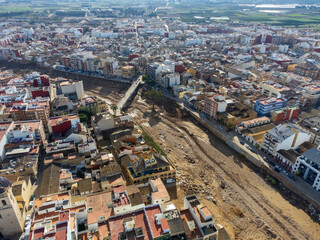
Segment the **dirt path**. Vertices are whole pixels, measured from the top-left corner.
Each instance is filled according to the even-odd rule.
[[[242,160],[240,156],[218,139],[190,121],[185,121],[170,117],[164,112],[156,119],[150,118],[148,106],[141,100],[135,100],[131,112],[135,118],[163,149],[167,153],[169,158],[175,162],[178,172],[178,194],[180,202],[176,201],[177,205],[182,204],[181,200],[184,195],[197,194],[207,204],[214,214],[216,220],[224,226],[234,239],[319,239],[320,233],[319,224],[315,222],[302,210],[294,206],[275,189],[264,181],[262,177],[250,169]],[[292,199],[292,201],[299,201],[299,199]]]

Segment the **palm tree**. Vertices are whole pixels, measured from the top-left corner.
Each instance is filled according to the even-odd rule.
[[[116,111],[118,108],[116,104],[112,104],[111,107],[111,109],[113,110],[114,116],[116,112]]]

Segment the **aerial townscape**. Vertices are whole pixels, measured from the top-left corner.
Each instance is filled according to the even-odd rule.
[[[320,240],[320,2],[316,0],[117,0],[53,0],[0,0],[0,239],[35,240],[166,240],[246,240],[276,239],[281,240]]]

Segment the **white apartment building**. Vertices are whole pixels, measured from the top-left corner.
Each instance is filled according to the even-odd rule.
[[[303,130],[299,130],[299,128],[294,124],[280,124],[266,133],[263,138],[262,145],[262,150],[263,150],[272,155],[275,156],[277,151],[282,150],[296,149],[298,146],[305,142],[310,140],[311,135]]]
[[[83,82],[82,81],[78,81],[76,82],[64,82],[60,83],[61,90],[64,95],[68,97],[68,96],[75,95],[76,95],[78,99],[81,99],[85,95],[83,86]]]
[[[298,157],[295,164],[293,168],[294,173],[295,172],[299,171],[302,178],[314,188],[319,191],[320,191],[320,150],[315,148],[311,148]]]
[[[171,73],[173,74],[168,74],[161,79],[160,85],[166,88],[169,87],[177,86],[180,85],[180,75],[177,73]]]

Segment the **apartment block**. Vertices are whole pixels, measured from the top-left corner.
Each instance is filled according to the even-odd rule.
[[[255,103],[254,109],[258,114],[258,116],[270,116],[270,115],[272,111],[282,109],[280,108],[286,107],[287,101],[286,99],[280,98],[276,98],[270,97],[272,98],[268,98],[257,100]]]
[[[217,119],[218,113],[225,112],[227,107],[227,103],[225,100],[225,96],[221,95],[216,95],[214,96],[206,96],[204,102],[204,107],[203,109],[204,113],[213,118]]]
[[[303,179],[314,188],[318,191],[320,191],[320,150],[315,148],[311,148],[305,152],[300,156],[296,159],[296,163],[293,167],[293,171],[295,172],[299,172],[299,176]]]
[[[305,131],[301,130],[294,124],[280,124],[266,133],[263,138],[262,145],[262,150],[274,156],[275,156],[276,152],[280,150],[284,150],[295,149],[301,144],[310,140],[310,134]]]

